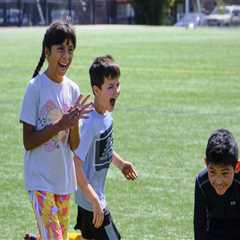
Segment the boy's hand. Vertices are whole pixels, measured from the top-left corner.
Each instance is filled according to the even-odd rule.
[[[97,228],[101,227],[102,224],[104,219],[104,213],[102,208],[101,207],[99,202],[97,200],[96,202],[92,204],[93,210],[93,220],[92,222],[95,228]]]
[[[137,172],[134,167],[132,163],[125,161],[124,166],[123,164],[122,170],[121,170],[126,179],[131,180],[135,180],[137,177]]]

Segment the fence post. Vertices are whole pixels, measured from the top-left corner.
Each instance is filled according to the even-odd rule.
[[[70,20],[73,24],[72,13],[72,1],[70,0],[68,0],[68,3],[69,13]]]
[[[23,19],[22,12],[22,1],[20,0],[17,1],[18,15],[18,27],[21,27],[22,25],[22,17]]]
[[[48,6],[48,2],[49,1],[45,0],[43,2],[44,8],[43,6],[44,10],[45,20],[45,24],[48,25],[49,23],[49,17]]]
[[[91,0],[91,5],[90,16],[90,20],[91,24],[95,24],[96,16],[95,17],[96,13],[95,9],[96,5],[96,0]]]

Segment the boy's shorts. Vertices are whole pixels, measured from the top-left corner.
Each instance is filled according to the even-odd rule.
[[[30,201],[31,201],[36,218],[40,235],[42,240],[68,240],[68,234],[70,202],[70,194],[64,195],[57,195],[52,193],[41,191],[30,191],[29,194]]]
[[[104,210],[104,220],[102,226],[99,228],[95,228],[92,222],[93,218],[93,212],[85,210],[79,206],[78,205],[78,210],[77,223],[75,227],[74,226],[75,230],[79,229],[80,230],[83,237],[87,239],[102,240],[118,240],[122,239],[113,221],[109,211],[108,210]]]

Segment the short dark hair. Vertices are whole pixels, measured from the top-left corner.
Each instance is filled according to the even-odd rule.
[[[100,56],[95,59],[92,64],[89,70],[91,84],[92,88],[94,85],[100,88],[103,84],[104,83],[104,79],[107,78],[111,77],[112,79],[119,78],[120,76],[120,69],[119,65],[115,63],[114,59],[111,55],[108,55],[104,56]]]
[[[238,160],[238,145],[231,132],[225,129],[218,129],[212,133],[208,140],[206,151],[206,160],[207,166],[210,162],[211,163],[219,165],[230,165],[234,167],[234,169],[236,165]]]
[[[73,44],[75,50],[76,46],[76,36],[74,28],[67,22],[61,21],[56,21],[51,24],[47,30],[44,36],[42,43],[42,50],[40,58],[38,63],[34,71],[33,76],[33,77],[37,76],[40,70],[44,63],[45,59],[45,48],[47,48],[50,50],[53,45],[58,45],[63,43],[66,39],[71,41]]]

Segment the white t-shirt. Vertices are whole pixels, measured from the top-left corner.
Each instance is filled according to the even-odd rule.
[[[72,153],[68,144],[69,130],[65,131],[61,131],[55,136],[47,142],[36,148],[25,152],[24,161],[24,167],[25,187],[27,191],[32,190],[51,192],[57,194],[68,194],[74,192],[76,189],[76,177]],[[64,79],[61,83],[56,83],[48,78],[46,74],[42,73],[31,80],[26,89],[25,95],[23,100],[20,121],[27,123],[36,127],[36,130],[40,130],[49,125],[59,120],[62,116],[76,101],[80,93],[79,87],[72,81],[65,76]]]
[[[93,188],[97,194],[102,208],[106,208],[105,190],[104,192],[106,176],[110,165],[112,161],[113,148],[112,143],[113,143],[112,132],[112,115],[110,112],[105,115],[100,114],[94,110],[89,115],[88,119],[84,119],[82,123],[81,132],[81,142],[77,149],[76,148],[75,153],[83,162],[83,170],[86,177],[88,181]],[[76,193],[76,203],[83,208],[92,212],[92,208],[91,204],[79,187]]]

